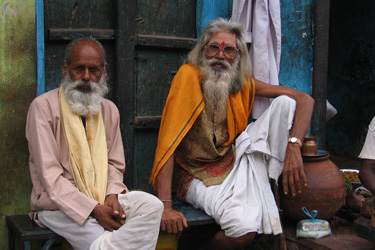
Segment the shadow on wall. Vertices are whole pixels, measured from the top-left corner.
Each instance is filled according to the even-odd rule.
[[[350,158],[357,158],[362,148],[367,131],[368,126],[372,118],[375,114],[375,73],[374,69],[375,63],[375,17],[373,13],[375,10],[375,2],[370,0],[363,0],[356,4],[348,0],[332,0],[330,8],[330,25],[329,30],[330,34],[329,47],[328,98],[338,112],[327,124],[327,147],[330,152],[339,155],[346,156]]]

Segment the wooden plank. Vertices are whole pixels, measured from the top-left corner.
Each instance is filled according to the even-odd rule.
[[[192,226],[203,225],[212,224],[216,223],[214,219],[210,216],[206,214],[203,210],[197,209],[190,205],[181,201],[177,200],[173,201],[173,209],[178,211],[184,214],[184,215],[187,220],[188,226]]]
[[[124,177],[124,182],[130,189],[138,187],[137,169],[134,163],[134,99],[135,77],[135,48],[136,44],[134,38],[136,30],[136,22],[135,24],[137,4],[136,0],[131,0],[125,1],[121,0],[117,0],[117,8],[116,51],[116,66],[117,70],[116,81],[116,101],[120,114],[120,127],[123,140],[126,163],[126,171]]]
[[[27,214],[24,214],[20,215],[14,215],[6,216],[6,221],[8,225],[19,238],[24,241],[28,240],[47,239],[62,239],[62,237],[58,235],[51,230],[47,228],[43,228],[38,226],[31,220]]]
[[[134,166],[136,166],[137,182],[136,189],[140,189],[146,192],[156,195],[155,188],[154,190],[150,181],[150,176],[152,171],[153,161],[154,163],[155,150],[157,147],[158,133],[158,129],[135,129],[134,134],[134,143],[135,141],[134,148]]]
[[[156,47],[169,48],[184,49],[188,49],[190,50],[196,44],[197,40],[198,39],[191,38],[187,38],[168,36],[152,35],[148,35],[138,34],[137,37],[137,45],[140,46],[147,46]]]
[[[114,40],[115,38],[116,33],[114,29],[60,29],[52,28],[48,30],[48,39],[51,41],[67,40],[71,40],[82,37],[86,37],[91,36],[99,40]]]
[[[47,30],[51,28],[79,28],[110,29],[114,29],[116,26],[116,2],[109,0],[83,1],[50,0],[48,1],[44,1],[45,8],[45,29]]]
[[[184,61],[186,57],[186,53],[185,50],[168,49],[164,48],[155,49],[142,47],[137,49],[137,83],[135,91],[136,95],[135,99],[136,107],[135,106],[137,116],[161,116],[169,91],[170,85],[174,76],[172,72],[176,72]]]
[[[160,127],[161,117],[162,116],[136,116],[134,120],[134,125],[135,129],[157,129]]]
[[[181,37],[194,38],[196,37],[196,30],[195,26],[196,22],[196,0],[137,0],[137,15],[138,19],[137,34],[146,34]]]

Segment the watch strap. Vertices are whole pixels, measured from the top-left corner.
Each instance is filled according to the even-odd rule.
[[[298,144],[301,149],[302,147],[302,142],[299,138],[295,137],[291,137],[288,139],[288,143],[291,143]]]

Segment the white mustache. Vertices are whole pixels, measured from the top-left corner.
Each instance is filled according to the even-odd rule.
[[[207,60],[209,65],[211,66],[215,64],[217,64],[221,65],[226,69],[230,68],[231,66],[227,61],[214,58],[213,59],[209,59]]]
[[[64,93],[67,100],[73,112],[82,116],[86,116],[94,115],[98,113],[101,107],[101,98],[108,92],[108,88],[106,82],[105,77],[102,77],[98,83],[91,81],[86,82],[81,80],[73,81],[68,74],[63,80],[62,84],[64,87]],[[89,91],[82,91],[79,87],[86,87],[89,86]]]

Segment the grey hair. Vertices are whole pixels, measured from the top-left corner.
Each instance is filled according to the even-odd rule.
[[[77,38],[68,43],[65,50],[64,59],[65,62],[68,66],[70,63],[70,58],[73,47],[77,44],[84,41],[95,43],[100,49],[102,57],[102,66],[103,66],[107,63],[106,60],[106,52],[103,46],[99,41],[94,38],[90,36],[91,37],[87,37]]]
[[[187,59],[188,63],[192,64],[199,67],[203,65],[203,61],[205,57],[205,47],[211,39],[214,34],[218,32],[230,32],[236,34],[236,45],[239,51],[240,61],[237,69],[239,74],[238,79],[239,83],[238,84],[242,85],[245,81],[247,76],[251,77],[252,73],[252,69],[247,49],[246,41],[244,37],[242,24],[236,22],[232,22],[226,19],[219,17],[209,22],[205,28],[201,37],[195,46],[192,50],[188,55]]]

